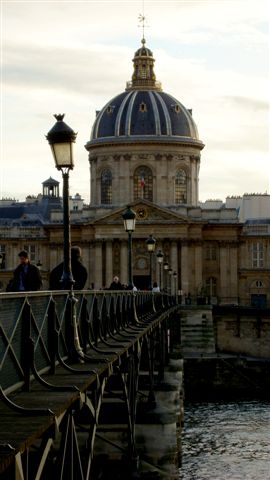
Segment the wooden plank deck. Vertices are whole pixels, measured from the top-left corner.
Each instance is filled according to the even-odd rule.
[[[80,398],[80,394],[90,388],[95,388],[94,384],[98,377],[102,378],[110,375],[112,367],[119,363],[119,359],[133,343],[132,341],[116,354],[105,354],[101,357],[108,358],[108,363],[98,361],[98,355],[97,360],[90,363],[79,364],[72,364],[71,366],[81,371],[81,373],[71,373],[58,364],[55,374],[50,374],[42,375],[42,378],[53,385],[67,387],[76,386],[73,391],[69,388],[64,391],[58,391],[44,387],[34,379],[31,383],[30,392],[24,391],[21,389],[9,395],[8,398],[13,402],[22,407],[29,409],[47,409],[53,412],[44,415],[38,414],[27,414],[16,412],[0,401],[0,445],[9,445],[15,450],[0,452],[0,474],[2,474],[13,461],[15,455],[19,452],[23,452],[37,441],[46,430],[53,426],[59,417],[75,402]]]

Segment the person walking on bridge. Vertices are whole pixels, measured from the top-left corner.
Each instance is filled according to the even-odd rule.
[[[37,266],[31,263],[29,257],[27,250],[23,250],[18,254],[20,261],[20,263],[14,271],[13,274],[13,279],[9,283],[7,287],[7,291],[19,292],[28,291],[35,291],[39,290],[42,286],[42,280],[40,272]]]
[[[112,283],[110,285],[109,290],[123,290],[123,286],[120,281],[118,276],[114,276],[113,279]]]
[[[88,275],[86,267],[82,264],[81,259],[81,248],[77,246],[71,246],[71,268],[72,274],[74,281],[74,287],[73,285],[74,290],[82,290],[84,287],[87,280]],[[61,281],[62,276],[63,272],[63,262],[62,262],[54,268],[50,273],[49,286],[50,290],[61,290],[63,289]]]

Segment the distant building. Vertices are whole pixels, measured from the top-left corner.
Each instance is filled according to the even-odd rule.
[[[105,285],[109,285],[114,275],[118,275],[122,283],[127,283],[127,235],[123,227],[122,214],[128,204],[136,211],[136,227],[133,237],[133,265],[134,283],[139,288],[146,288],[149,284],[150,261],[145,242],[151,233],[156,238],[156,249],[163,252],[165,261],[169,263],[171,276],[162,268],[161,272],[157,261],[153,261],[153,281],[159,282],[161,273],[161,286],[171,292],[180,291],[183,299],[188,296],[195,300],[217,303],[266,305],[270,303],[270,218],[269,214],[270,198],[269,194],[245,194],[241,197],[228,197],[225,202],[216,199],[199,202],[199,169],[204,145],[199,136],[192,112],[176,99],[163,91],[160,83],[156,81],[153,55],[143,39],[141,45],[134,55],[132,80],[128,82],[125,90],[110,100],[97,113],[90,139],[85,145],[89,155],[91,186],[91,201],[89,206],[85,206],[79,194],[70,200],[72,243],[80,245],[83,253],[83,260],[89,272],[89,285],[98,289]],[[43,193],[36,198],[30,197],[24,202],[0,203],[0,248],[2,259],[0,278],[4,289],[17,260],[17,252],[25,247],[30,251],[32,260],[40,264],[45,286],[49,272],[62,259],[63,247],[62,205],[58,183],[50,177],[43,185]]]

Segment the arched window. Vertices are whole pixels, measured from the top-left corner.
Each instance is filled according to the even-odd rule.
[[[110,170],[107,169],[102,171],[101,176],[101,204],[112,204],[112,174]]]
[[[135,170],[134,175],[134,200],[140,198],[147,199],[145,200],[153,201],[153,177],[152,172],[150,168],[145,166],[140,166]]]
[[[186,173],[183,169],[179,169],[176,173],[175,180],[175,203],[178,204],[182,204],[187,203],[187,178]]]

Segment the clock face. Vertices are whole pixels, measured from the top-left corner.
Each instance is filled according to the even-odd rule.
[[[139,208],[137,211],[137,215],[139,219],[143,219],[147,217],[147,213],[145,209],[143,208]]]
[[[141,269],[145,269],[146,267],[146,260],[144,258],[140,258],[138,261],[138,268]]]

